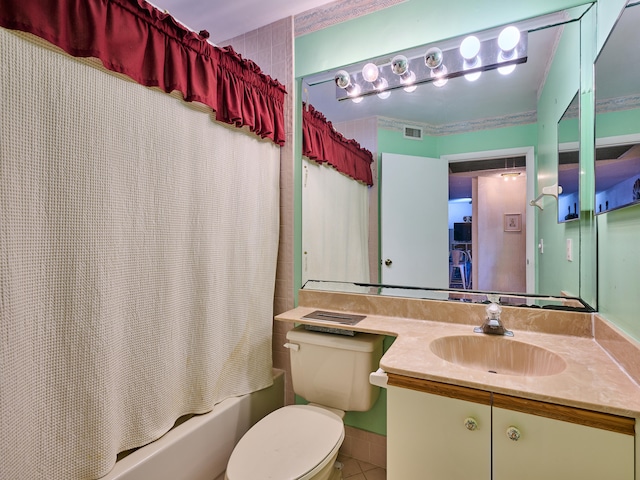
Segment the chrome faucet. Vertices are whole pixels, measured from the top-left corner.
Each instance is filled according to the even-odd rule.
[[[482,326],[475,327],[473,332],[480,333],[508,336],[514,336],[513,332],[505,329],[500,319],[501,308],[498,304],[491,302],[486,309],[487,317]]]

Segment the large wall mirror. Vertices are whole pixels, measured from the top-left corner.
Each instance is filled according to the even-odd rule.
[[[580,178],[579,171],[579,140],[580,136],[579,119],[579,96],[577,92],[572,101],[558,123],[558,183],[561,188],[558,198],[558,219],[560,223],[579,219],[580,207],[579,182]]]
[[[303,279],[343,282],[381,283],[419,287],[560,295],[563,287],[548,291],[536,286],[536,261],[539,243],[535,236],[535,208],[529,204],[541,188],[536,177],[536,151],[539,147],[540,98],[543,92],[566,106],[570,103],[580,82],[579,59],[580,18],[591,6],[587,5],[512,24],[520,30],[527,49],[507,68],[483,70],[487,65],[500,66],[499,47],[477,67],[472,54],[464,60],[459,51],[465,37],[446,39],[399,52],[393,52],[301,78],[303,101],[322,113],[335,129],[373,153],[374,186],[368,189],[368,240],[360,243],[368,247],[369,268],[359,278],[349,278],[349,267],[343,275],[332,279],[330,270],[308,270],[309,265],[327,266],[322,246],[317,245],[322,226],[332,224],[331,217],[319,220],[308,217],[320,209],[305,202],[305,191],[309,177],[322,168],[310,162],[303,164]],[[562,113],[547,108],[542,117],[554,131],[543,150],[557,153],[556,128]],[[507,25],[474,34],[479,45],[496,42]],[[549,74],[557,54],[562,57],[563,72]],[[400,220],[416,228],[418,238],[396,226]],[[388,199],[399,200],[393,215],[386,211]],[[442,77],[443,66],[456,74],[451,78]],[[383,83],[379,80],[392,70],[396,75]],[[542,214],[557,217],[555,205]],[[387,225],[392,225],[393,240],[387,239]],[[411,71],[417,74],[418,81],[411,80]],[[368,85],[360,84],[366,76]],[[387,250],[392,243],[396,251]]]
[[[597,58],[595,70],[596,76],[596,148],[595,213],[599,214],[640,203],[640,80],[640,57],[637,52],[640,41],[640,2],[632,2],[627,5]]]

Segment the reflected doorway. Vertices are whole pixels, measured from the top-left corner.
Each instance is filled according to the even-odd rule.
[[[446,156],[441,157],[449,161],[449,210],[450,288],[464,288],[478,290],[531,293],[535,291],[534,230],[526,227],[533,224],[533,212],[529,212],[527,199],[532,191],[532,175],[528,175],[528,159],[532,168],[533,148],[524,148]],[[461,267],[457,261],[461,256],[463,262]]]

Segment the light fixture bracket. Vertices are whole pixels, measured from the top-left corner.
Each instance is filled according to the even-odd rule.
[[[498,36],[480,41],[479,55],[481,61],[477,67],[469,67],[460,53],[458,46],[442,51],[442,64],[447,68],[447,74],[439,79],[449,79],[478,72],[493,70],[502,67],[524,63],[527,61],[528,41],[528,32],[522,31],[519,42],[513,51],[512,55],[507,59],[500,55],[502,51],[498,45]],[[417,76],[413,85],[433,82],[438,79],[431,76],[431,70],[425,63],[424,55],[409,58],[409,70]],[[379,77],[387,79],[388,85],[384,90],[388,91],[407,87],[401,76],[393,73],[391,59],[384,63],[375,62],[379,68]],[[361,69],[349,71],[353,82],[361,87],[360,97],[381,94],[381,89],[376,89],[371,83],[364,80]],[[340,101],[353,98],[343,89],[336,86],[336,98]],[[429,45],[424,47],[426,51],[436,45]]]

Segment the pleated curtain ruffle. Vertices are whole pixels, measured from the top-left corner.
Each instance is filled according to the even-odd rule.
[[[279,82],[264,74],[254,62],[243,58],[230,47],[218,48],[206,41],[209,35],[205,30],[198,34],[177,23],[170,15],[162,12],[143,0],[3,0],[0,9],[0,26],[33,34],[44,39],[76,57],[94,57],[100,60],[107,69],[126,75],[142,85],[159,88],[166,92],[180,91],[187,102],[197,101],[215,110],[217,120],[240,127],[246,126],[260,137],[270,139],[280,146],[285,143],[284,108],[285,89]]]
[[[303,105],[303,155],[318,163],[327,163],[340,172],[352,178],[369,186],[373,186],[373,179],[371,167],[373,160],[372,152],[362,147],[356,140],[346,138],[334,129],[332,123],[327,120],[325,116],[311,105]]]

